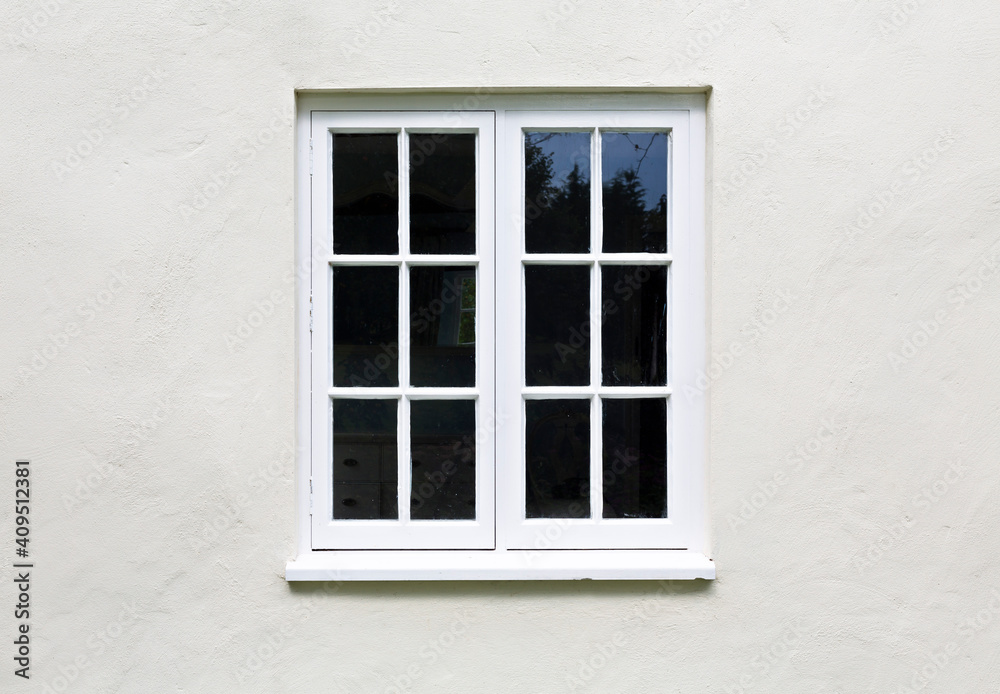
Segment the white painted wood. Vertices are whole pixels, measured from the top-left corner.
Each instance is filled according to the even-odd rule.
[[[312,233],[330,240],[332,213],[332,132],[394,132],[398,134],[399,198],[399,254],[391,256],[369,256],[333,255],[327,246],[322,269],[313,274],[314,348],[312,352],[312,475],[313,481],[312,548],[317,549],[478,549],[495,547],[494,441],[489,423],[490,409],[480,402],[494,402],[493,234],[494,226],[494,113],[481,111],[457,113],[433,112],[322,112],[312,112],[311,133],[314,142],[323,142],[325,155],[322,165],[314,166],[312,193]],[[419,256],[409,254],[409,218],[408,132],[477,133],[477,254],[469,256]],[[475,388],[416,388],[409,386],[409,300],[407,274],[411,265],[436,265],[461,264],[477,267],[477,383]],[[386,265],[399,267],[399,386],[390,388],[332,387],[332,340],[330,320],[333,265]],[[476,487],[476,521],[410,520],[411,475],[409,433],[409,399],[472,399],[477,401]],[[398,518],[393,520],[359,520],[333,519],[331,402],[333,397],[394,399],[398,402],[397,439]]]
[[[311,133],[317,160],[311,185],[310,223],[300,226],[300,250],[307,232],[327,242],[326,252],[317,252],[309,240],[313,282],[313,331],[311,416],[303,413],[300,437],[308,430],[320,433],[312,438],[311,465],[299,464],[300,474],[311,473],[315,498],[313,522],[300,523],[300,559],[289,564],[288,580],[313,580],[324,571],[339,570],[347,580],[462,578],[714,578],[714,566],[705,554],[708,544],[705,497],[707,423],[704,409],[670,396],[695,383],[699,369],[705,369],[707,323],[704,218],[704,96],[698,95],[629,94],[625,95],[492,95],[482,102],[488,111],[442,112],[461,100],[456,95],[303,97],[300,127],[299,148],[306,152]],[[401,160],[406,162],[404,130],[439,132],[444,122],[451,131],[478,132],[480,238],[476,256],[411,256],[407,248],[405,176],[401,176],[401,246],[395,256],[334,256],[329,253],[329,133],[332,127],[358,132],[398,132]],[[356,396],[397,398],[403,415],[411,398],[473,398],[477,400],[478,517],[477,521],[328,521],[331,486],[327,461],[331,460],[330,397]],[[333,265],[394,265],[403,268],[413,265],[467,264],[477,267],[477,389],[410,388],[403,379],[399,388],[333,388],[330,375],[329,274]],[[524,519],[523,403],[525,398],[589,397],[593,424],[600,420],[600,397],[667,397],[669,519],[599,519],[600,491],[593,496],[591,519]],[[592,385],[578,388],[525,388],[523,378],[523,265],[571,263],[591,266],[591,319],[600,335],[599,267],[606,264],[668,265],[668,386],[651,388],[611,388],[599,386],[600,340],[592,340]],[[523,249],[523,146],[520,133],[525,129],[592,131],[592,248],[590,254],[524,254]],[[669,131],[668,193],[670,200],[667,254],[606,254],[601,252],[600,175],[600,130],[605,129]],[[408,505],[408,432],[401,425],[399,448],[400,507]],[[592,478],[601,480],[600,430],[592,425]],[[406,343],[408,298],[400,295],[401,344]],[[409,362],[401,348],[400,375],[404,377]],[[541,557],[534,566],[525,566],[524,556]],[[299,171],[304,181],[309,171],[307,163]],[[484,547],[486,551],[464,551],[460,548]],[[495,303],[486,299],[495,286]],[[337,547],[354,551],[319,551]]]
[[[508,486],[508,494],[516,499],[515,506],[501,505],[498,523],[505,526],[508,548],[533,549],[544,547],[559,549],[694,548],[701,509],[691,508],[693,478],[677,468],[690,466],[692,452],[683,441],[678,447],[677,440],[699,435],[699,431],[681,428],[669,418],[674,408],[669,396],[675,389],[669,370],[684,372],[699,368],[694,348],[670,352],[672,342],[687,341],[692,332],[704,332],[704,319],[697,320],[695,311],[686,310],[675,316],[673,295],[668,284],[668,387],[662,388],[607,388],[599,386],[601,357],[600,332],[600,292],[598,268],[603,264],[643,263],[669,265],[668,282],[680,265],[690,265],[689,250],[703,240],[703,231],[692,239],[687,217],[678,212],[691,193],[687,177],[668,177],[668,195],[671,199],[667,254],[606,254],[602,253],[602,216],[600,207],[601,157],[601,131],[622,129],[669,132],[670,140],[669,156],[673,168],[686,172],[689,168],[689,109],[645,111],[508,111],[501,137],[506,138],[503,159],[523,169],[523,132],[528,131],[592,131],[591,147],[592,157],[591,251],[561,262],[591,265],[591,387],[525,388],[522,362],[515,378],[500,379],[500,398],[520,412],[525,398],[589,397],[591,401],[591,469],[590,519],[526,519],[524,513],[525,471],[523,425],[516,443],[512,436],[499,440],[501,459],[517,458],[518,480]],[[602,476],[601,397],[652,397],[668,397],[668,440],[667,500],[669,519],[602,519]],[[508,234],[500,230],[499,239],[516,235],[519,250],[518,275],[524,264],[540,262],[540,258],[523,252],[523,175],[508,178],[499,204],[513,227]],[[523,280],[498,293],[498,301],[510,301],[508,312],[518,311],[517,328],[524,332]],[[671,239],[679,228],[688,241],[675,248]],[[690,266],[680,273],[686,290],[693,276]],[[523,334],[515,344],[511,339],[506,348],[523,352]],[[520,292],[515,307],[512,291]]]
[[[595,386],[566,386],[562,387],[540,386],[522,387],[521,391],[523,399],[552,399],[585,398],[597,394],[604,398],[632,398],[665,397],[671,395],[673,389],[669,386],[651,386],[647,387],[631,386]]]
[[[301,109],[296,114],[296,233],[295,269],[296,323],[296,367],[295,492],[297,510],[296,543],[299,555],[312,550],[310,509],[312,504],[311,485],[312,436],[311,395],[312,391],[311,354],[313,346],[312,308],[311,291],[315,252],[312,234],[312,171],[311,167],[312,145],[309,110]]]
[[[555,254],[551,253],[537,254],[526,254],[522,260],[523,265],[585,264],[595,259],[603,265],[619,265],[632,264],[655,265],[669,265],[672,259],[669,254],[611,253],[565,254]]]
[[[692,551],[660,550],[528,551],[498,549],[494,551],[428,551],[420,552],[396,551],[308,552],[287,563],[284,577],[289,581],[385,581],[408,580],[673,580],[714,579],[716,575],[714,562],[703,553]]]

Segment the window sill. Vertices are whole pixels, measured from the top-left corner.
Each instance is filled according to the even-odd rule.
[[[670,580],[715,579],[715,563],[703,553],[687,550],[581,550],[535,551],[529,550],[447,551],[311,551],[286,564],[285,577],[287,581],[375,581],[420,580]]]

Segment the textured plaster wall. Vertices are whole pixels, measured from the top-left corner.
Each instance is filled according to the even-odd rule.
[[[2,691],[155,692],[805,692],[994,692],[1000,679],[1000,468],[998,460],[1000,246],[999,15],[988,0],[799,3],[788,0],[661,1],[345,2],[9,0],[0,11],[0,220],[0,460],[0,488],[12,490],[14,457],[32,459],[32,680],[13,677],[12,504],[0,504]],[[720,578],[713,583],[497,583],[288,585],[282,567],[294,552],[294,341],[292,265],[294,245],[293,114],[296,88],[544,87],[709,86],[712,373],[704,393],[677,396],[710,399],[712,547]]]

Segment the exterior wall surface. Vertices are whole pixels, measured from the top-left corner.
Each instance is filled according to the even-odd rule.
[[[0,691],[13,692],[817,692],[988,692],[1000,682],[1000,440],[1000,372],[994,346],[1000,334],[999,14],[988,0],[866,2],[513,0],[491,3],[397,0],[345,2],[9,0],[0,25],[0,220],[0,477],[3,550]],[[668,87],[708,92],[711,367],[701,392],[674,397],[710,400],[710,502],[716,582],[288,584],[282,570],[295,551],[294,115],[296,89],[601,89]],[[15,677],[14,472],[14,459],[31,460],[30,676]]]

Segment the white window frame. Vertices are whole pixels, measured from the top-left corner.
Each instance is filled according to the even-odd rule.
[[[358,112],[316,111],[311,116],[312,147],[321,149],[323,161],[331,162],[334,133],[397,133],[398,195],[401,230],[409,214],[409,176],[402,173],[410,160],[408,135],[426,133],[477,134],[477,146],[476,253],[472,255],[411,255],[408,234],[400,233],[397,255],[328,255],[325,266],[312,269],[313,342],[311,363],[312,379],[312,460],[332,460],[331,398],[388,399],[397,401],[397,466],[398,520],[332,520],[332,470],[330,465],[312,465],[312,547],[324,550],[351,550],[380,548],[384,550],[491,549],[495,546],[494,509],[493,441],[489,420],[494,404],[493,233],[494,113],[481,111],[447,112]],[[471,388],[414,387],[409,384],[409,320],[400,320],[398,372],[399,387],[334,387],[332,381],[332,340],[321,337],[330,335],[332,266],[389,266],[400,265],[398,308],[401,318],[410,315],[407,270],[415,266],[475,266],[478,271],[476,325],[476,386]],[[410,520],[411,470],[406,453],[409,402],[414,399],[475,399],[477,431],[487,435],[476,449],[476,521],[448,521]],[[313,205],[313,230],[332,228],[332,169],[328,166],[314,167],[312,179],[312,200],[324,202]]]
[[[641,579],[715,578],[715,567],[710,558],[706,494],[707,452],[707,399],[676,398],[695,384],[707,361],[707,276],[705,219],[705,95],[645,92],[622,94],[299,94],[297,125],[297,338],[297,453],[298,557],[286,565],[287,580]],[[477,400],[477,521],[328,521],[332,488],[330,416],[322,404],[334,396],[396,398],[404,408],[407,397],[456,398],[455,389],[406,388],[404,359],[400,358],[400,388],[330,389],[329,291],[330,263],[367,261],[384,264],[427,260],[409,253],[402,232],[398,257],[332,256],[319,231],[330,228],[330,131],[384,132],[404,129],[478,132],[477,255],[432,257],[433,264],[477,266],[477,388],[456,395]],[[668,386],[655,388],[523,388],[523,264],[544,259],[523,253],[523,130],[528,129],[585,129],[596,133],[598,128],[669,131],[670,140],[668,254],[616,254],[614,260],[600,252],[599,137],[591,138],[593,252],[568,258],[592,264],[592,325],[600,326],[598,267],[600,263],[668,264]],[[668,519],[601,519],[599,512],[580,519],[524,519],[523,400],[541,394],[572,394],[592,399],[592,418],[599,415],[599,396],[661,395],[668,398]],[[400,519],[409,498],[408,464],[399,463]],[[400,316],[409,314],[406,282],[400,281]],[[592,479],[600,479],[600,455],[592,453]],[[399,417],[400,461],[403,457],[405,417]],[[406,215],[407,193],[400,189],[400,216]],[[592,449],[600,451],[599,428],[594,427]],[[401,136],[400,173],[408,159]],[[599,352],[591,356],[595,372],[600,365]],[[567,257],[544,256],[546,261],[565,262]]]

